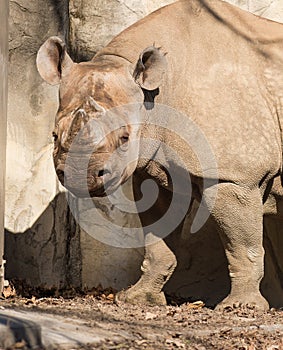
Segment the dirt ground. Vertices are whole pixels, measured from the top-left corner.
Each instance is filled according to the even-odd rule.
[[[227,309],[222,312],[206,308],[201,301],[192,303],[185,302],[180,304],[170,298],[171,305],[160,307],[154,307],[126,305],[117,306],[114,301],[115,292],[111,290],[105,291],[97,289],[82,294],[75,291],[63,292],[52,291],[48,297],[34,291],[29,293],[18,291],[17,293],[9,287],[5,291],[6,299],[1,300],[1,304],[4,308],[23,309],[30,309],[73,318],[83,320],[88,327],[98,326],[124,336],[122,342],[109,339],[94,347],[86,345],[80,349],[114,350],[119,349],[146,349],[151,350],[162,349],[178,349],[201,350],[207,349],[272,350],[283,349],[283,310],[271,310],[265,313],[258,312],[252,309],[239,308],[235,309]]]

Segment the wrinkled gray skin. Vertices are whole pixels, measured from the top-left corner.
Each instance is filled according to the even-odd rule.
[[[50,84],[60,84],[60,106],[56,117],[54,162],[59,178],[64,185],[77,196],[105,196],[105,190],[112,192],[133,174],[136,200],[142,196],[139,187],[143,179],[154,178],[160,190],[158,199],[151,209],[140,214],[142,225],[146,226],[158,218],[162,217],[170,203],[172,192],[167,171],[155,161],[162,142],[175,150],[182,159],[182,164],[163,149],[163,157],[170,166],[170,172],[179,171],[178,176],[190,174],[194,200],[203,201],[218,226],[228,262],[231,281],[231,293],[219,304],[220,308],[239,303],[253,305],[261,309],[268,309],[268,304],[258,289],[264,272],[263,225],[263,213],[276,214],[276,200],[282,193],[281,179],[282,163],[283,25],[257,17],[219,0],[183,0],[162,8],[133,25],[116,37],[89,62],[74,63],[67,54],[64,43],[58,37],[52,37],[43,44],[38,53],[37,64],[41,76]],[[153,105],[147,106],[153,112],[157,103],[163,103],[190,117],[202,131],[211,147],[217,164],[217,171],[204,172],[192,150],[179,138],[165,129],[151,128],[143,121],[145,108],[143,101],[155,97]],[[140,280],[129,289],[118,294],[117,300],[134,303],[165,304],[162,288],[173,272],[176,265],[176,258],[163,239],[156,243],[147,246]],[[83,140],[69,151],[74,138],[89,119],[93,121],[95,127],[85,130]],[[173,116],[156,115],[159,123],[164,117],[164,126],[179,122]],[[141,137],[158,140],[145,152],[146,144],[137,144]],[[129,103],[131,108],[109,114],[106,111]],[[85,173],[81,169],[85,158],[89,157],[86,186]],[[157,226],[156,232],[146,233],[146,239],[153,236],[162,236],[161,228]],[[122,150],[113,161],[109,157],[120,146]],[[65,163],[68,152],[73,162]],[[184,132],[190,132],[184,123]],[[108,135],[101,141],[103,132]],[[131,147],[133,139],[135,146]]]

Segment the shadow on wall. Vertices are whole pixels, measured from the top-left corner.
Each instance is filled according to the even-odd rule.
[[[53,200],[34,224],[31,228],[22,233],[5,232],[5,259],[7,260],[6,269],[6,279],[19,279],[24,280],[28,285],[62,288],[69,286],[81,287],[81,273],[80,238],[79,231],[75,221],[70,212],[67,202],[65,193],[59,193]]]
[[[112,247],[98,241],[82,230],[76,222],[69,208],[67,200],[66,193],[59,193],[44,211],[31,228],[23,232],[5,232],[6,280],[13,279],[23,281],[25,286],[46,288],[46,290],[74,288],[80,289],[90,289],[99,285],[105,288],[110,286],[115,289],[123,289],[138,279],[144,249],[125,249]],[[98,225],[92,220],[94,227],[102,234],[106,228]],[[68,201],[73,201],[72,205],[77,205],[77,199],[68,194]]]
[[[102,287],[125,288],[130,284],[135,282],[139,274],[139,262],[138,258],[131,264],[131,252],[127,249],[111,247],[97,241],[90,236],[81,232],[69,210],[65,193],[59,193],[33,226],[25,232],[17,234],[6,231],[5,242],[6,278],[23,280],[32,287],[59,288],[57,289],[73,287],[82,289],[95,287],[101,283],[102,276],[99,270],[105,275],[105,263],[109,264],[110,274]],[[210,218],[205,226],[198,232],[192,235],[186,232],[176,232],[167,238],[167,242],[176,254],[178,261],[178,267],[170,280],[165,287],[165,291],[169,296],[183,300],[204,300],[209,307],[215,305],[228,294],[230,287],[226,258],[214,224]],[[265,276],[262,283],[262,291],[273,307],[283,306],[283,259],[280,251],[282,236],[280,232],[282,221],[268,216],[265,220],[265,237],[264,242],[266,253]],[[84,257],[86,250],[81,247],[88,244],[87,254],[92,254],[92,246],[94,258],[101,260],[92,261],[88,256]],[[86,281],[91,273],[97,277],[90,281]],[[189,225],[192,219],[187,216],[186,220]],[[83,235],[87,236],[82,242]],[[127,253],[130,257],[125,260]],[[137,271],[136,276],[132,271]]]

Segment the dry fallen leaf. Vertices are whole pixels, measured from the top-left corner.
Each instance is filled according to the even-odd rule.
[[[139,346],[146,345],[147,344],[147,340],[143,339],[144,340],[136,340],[135,343]]]
[[[14,348],[17,349],[22,349],[26,347],[26,343],[23,339],[21,342],[18,342],[14,344]]]
[[[156,318],[157,316],[157,315],[150,312],[146,312],[145,317],[146,320],[151,320]]]
[[[114,300],[114,294],[113,293],[109,293],[111,294],[107,295],[106,299],[110,300]]]
[[[205,306],[205,303],[202,301],[196,301],[192,303],[189,303],[187,306],[188,309],[201,308]]]
[[[26,300],[25,304],[28,305],[32,304],[36,304],[37,302],[37,300],[35,296],[32,296],[30,299]]]
[[[172,345],[178,348],[185,348],[185,344],[179,340],[175,339],[171,340],[173,339],[166,339],[166,342],[165,340],[166,345]]]
[[[250,345],[249,345],[247,349],[250,350],[256,350],[256,347],[252,344]]]
[[[7,298],[16,296],[16,292],[15,288],[11,285],[9,284],[8,286],[4,288],[3,293],[4,297]]]

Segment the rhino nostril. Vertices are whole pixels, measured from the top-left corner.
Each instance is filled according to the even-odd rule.
[[[101,169],[100,171],[99,169],[98,176],[99,177],[101,177],[106,174],[110,174],[110,171],[106,169]]]

